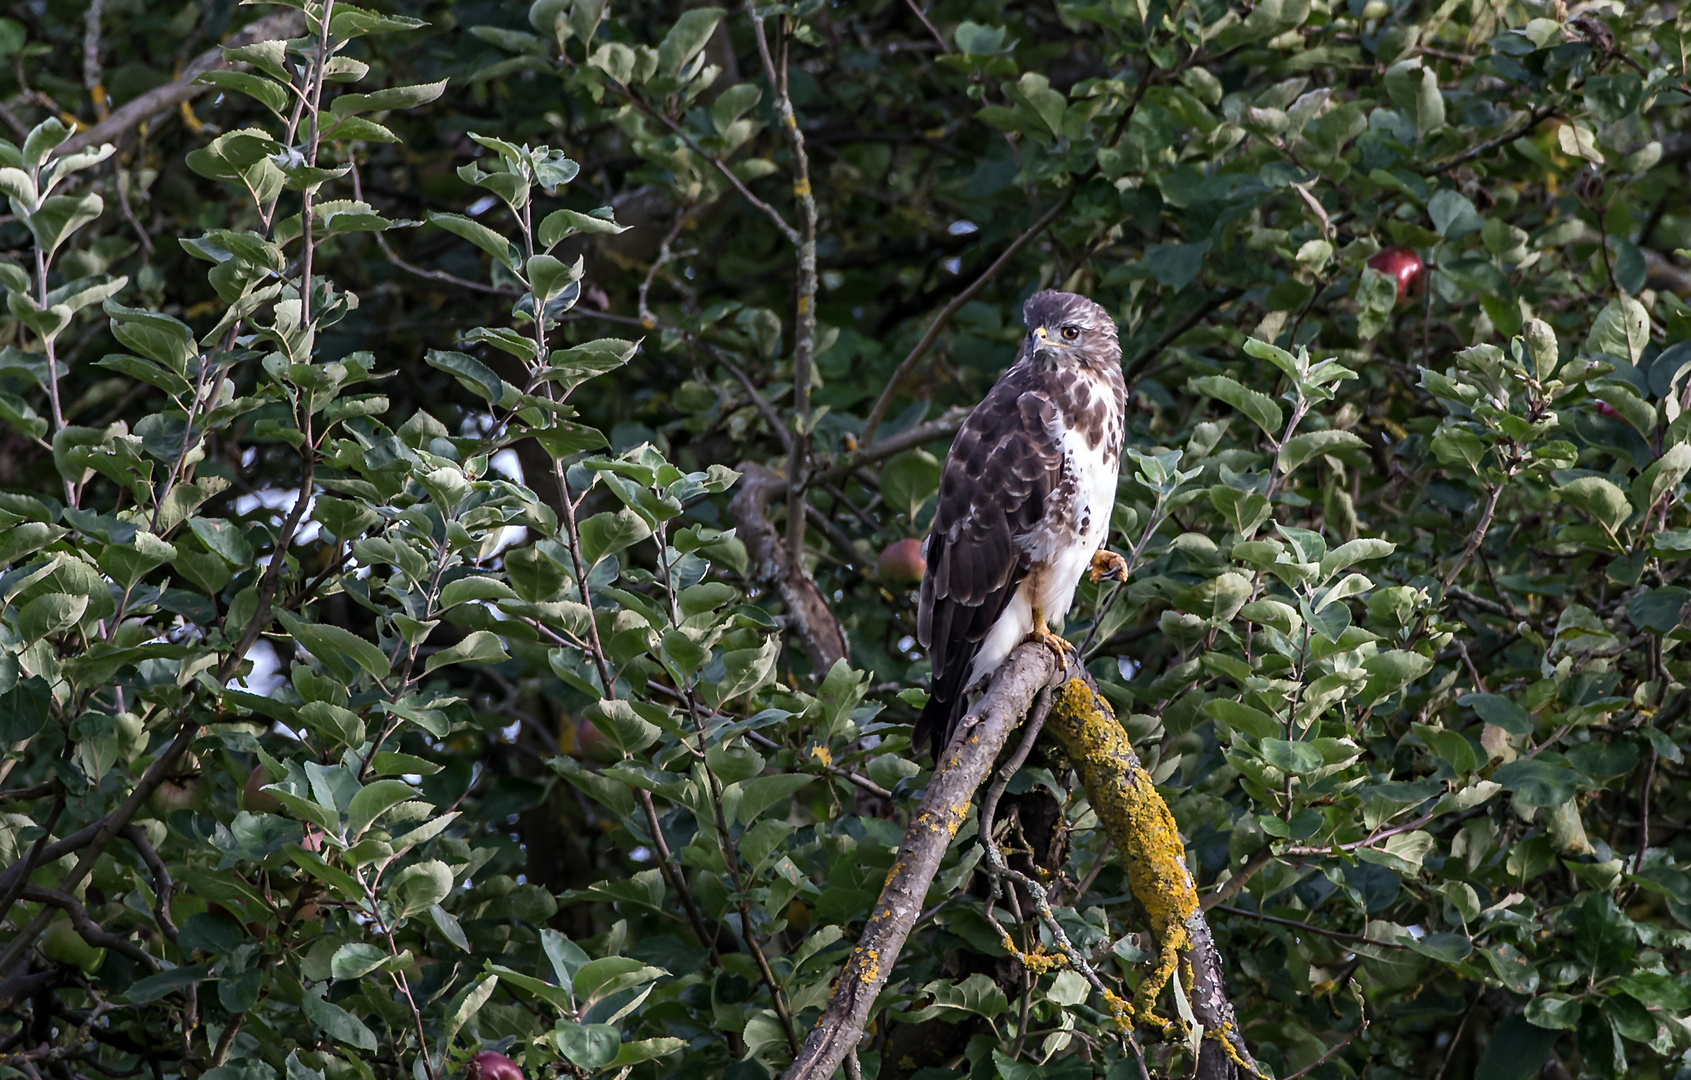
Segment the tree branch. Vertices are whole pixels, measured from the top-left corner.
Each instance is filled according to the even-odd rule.
[[[305,31],[305,20],[302,12],[289,10],[259,18],[231,35],[223,45],[205,51],[186,64],[176,80],[153,89],[126,103],[95,125],[74,135],[56,148],[50,156],[59,158],[89,147],[115,141],[129,131],[199,96],[213,87],[195,82],[199,75],[212,70],[246,70],[248,65],[224,59],[223,48],[236,48],[263,41],[296,37]]]
[[[1018,647],[999,671],[979,703],[965,716],[931,776],[922,801],[912,815],[887,883],[820,1017],[783,1080],[827,1080],[859,1043],[877,995],[887,983],[901,951],[922,910],[927,891],[954,834],[967,816],[972,799],[1007,740],[1037,695],[1057,673],[1051,651],[1035,642]]]
[[[1019,251],[1040,234],[1064,212],[1072,199],[1074,188],[1070,186],[1057,202],[1020,235],[967,287],[942,308],[917,344],[899,365],[872,408],[862,430],[859,442],[870,445],[898,387],[932,346],[939,334],[961,308],[1004,268]]]
[[[849,475],[857,469],[930,442],[955,435],[971,410],[954,406],[934,420],[919,424],[867,446],[860,446],[832,464],[819,470],[811,479],[809,486],[814,487],[830,484]]]
[[[1160,953],[1156,967],[1143,979],[1135,996],[1134,1017],[1140,1023],[1164,1024],[1150,1011],[1157,994],[1184,969],[1190,970],[1189,1000],[1197,1021],[1214,1037],[1203,1042],[1196,1074],[1201,1078],[1222,1078],[1259,1072],[1238,1030],[1238,1022],[1226,993],[1222,963],[1197,897],[1176,822],[1132,748],[1129,739],[1109,706],[1085,680],[1075,677],[1060,689],[1046,724],[1076,766],[1089,799],[1108,836],[1125,860],[1131,893],[1146,912]]]
[[[845,633],[830,605],[798,559],[793,559],[767,515],[770,500],[786,492],[788,480],[757,462],[743,462],[737,467],[743,475],[728,509],[740,539],[746,546],[750,560],[748,574],[753,581],[776,589],[788,612],[816,673],[825,674],[836,662],[849,656]]]

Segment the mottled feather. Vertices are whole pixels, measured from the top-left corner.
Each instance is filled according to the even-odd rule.
[[[929,702],[917,724],[915,745],[930,742],[936,759],[966,708],[968,691],[1004,660],[1030,607],[1044,606],[1047,617],[1060,618],[1066,611],[1079,575],[1074,556],[1082,545],[1086,559],[1102,544],[1111,506],[1095,505],[1112,495],[1122,433],[1125,393],[1114,323],[1100,307],[1072,293],[1042,292],[1031,297],[1023,310],[1030,332],[1015,362],[966,420],[946,457],[933,526],[925,547],[927,564],[918,610],[918,639],[929,651],[933,672]]]

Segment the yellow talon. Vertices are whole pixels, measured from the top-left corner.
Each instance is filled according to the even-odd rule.
[[[1092,557],[1088,580],[1095,583],[1104,580],[1125,580],[1128,573],[1128,565],[1122,556],[1106,549],[1100,549]]]
[[[1032,612],[1033,626],[1025,640],[1037,642],[1044,645],[1052,651],[1060,668],[1066,668],[1074,648],[1066,639],[1050,630],[1040,609],[1035,607]]]

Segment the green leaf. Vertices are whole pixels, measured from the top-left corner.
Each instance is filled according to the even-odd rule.
[[[1278,437],[1283,425],[1283,415],[1279,406],[1265,394],[1247,388],[1227,376],[1215,375],[1192,379],[1191,385],[1194,390],[1227,403],[1242,412],[1261,429],[1272,437]]]
[[[498,403],[504,395],[504,384],[497,374],[479,361],[461,352],[429,349],[425,354],[425,360],[429,365],[453,375],[464,388],[491,403]]]
[[[1634,511],[1622,490],[1612,482],[1600,476],[1584,476],[1564,483],[1555,489],[1557,495],[1564,501],[1587,514],[1612,533],[1618,533]]]
[[[80,196],[56,195],[42,200],[39,208],[25,217],[25,223],[41,248],[48,253],[49,260],[62,242],[79,228],[99,217],[105,207],[100,194],[90,192]]]
[[[1442,189],[1433,195],[1427,205],[1428,212],[1439,235],[1448,241],[1458,240],[1481,230],[1484,224],[1469,198],[1454,189]]]
[[[1177,292],[1189,286],[1201,270],[1210,245],[1205,241],[1193,244],[1169,243],[1148,245],[1145,251],[1144,265],[1159,284],[1170,291]]]
[[[341,627],[306,622],[284,611],[277,611],[277,617],[291,634],[315,656],[349,681],[355,677],[355,664],[379,682],[390,675],[389,657],[373,643]]]
[[[580,1024],[564,1017],[556,1022],[554,1040],[558,1049],[570,1062],[583,1069],[594,1070],[610,1065],[617,1058],[621,1045],[620,1033],[615,1026],[608,1024]]]
[[[1387,650],[1366,658],[1362,665],[1368,676],[1361,700],[1365,704],[1372,705],[1397,692],[1409,683],[1427,673],[1433,666],[1432,660],[1418,654],[1400,650]]]
[[[611,216],[610,208],[606,207],[589,215],[568,209],[553,211],[543,219],[536,233],[537,240],[547,252],[568,237],[577,233],[593,235],[614,235],[626,232],[628,227],[617,224]]]
[[[450,1045],[455,1036],[489,999],[498,986],[499,975],[491,971],[465,988],[455,1001],[447,1017],[441,1039],[442,1044]]]
[[[229,70],[214,70],[200,73],[195,82],[237,92],[254,99],[279,117],[285,114],[290,104],[287,90],[281,85],[269,78],[252,73]]]
[[[683,67],[703,50],[710,37],[726,14],[724,9],[713,7],[700,7],[683,13],[658,47],[658,71],[667,76],[676,77]]]
[[[40,675],[17,680],[16,660],[12,660],[12,684],[0,697],[0,750],[8,749],[34,737],[50,720],[53,698],[49,684]]]
[[[1530,959],[1515,946],[1506,942],[1481,950],[1497,975],[1509,989],[1517,993],[1529,994],[1536,990],[1539,980],[1537,971]]]
[[[1587,108],[1603,123],[1615,123],[1636,112],[1644,97],[1643,79],[1638,73],[1623,69],[1614,74],[1589,76],[1584,82],[1584,97]]]
[[[638,1041],[623,1043],[616,1057],[608,1067],[620,1069],[677,1053],[688,1045],[684,1040],[673,1037],[658,1037]]]
[[[1366,441],[1349,431],[1330,429],[1296,435],[1286,441],[1279,450],[1278,461],[1280,471],[1289,474],[1316,456],[1336,453],[1344,450],[1367,447]]]
[[[573,981],[575,996],[585,1005],[626,989],[638,987],[670,973],[661,967],[648,966],[633,958],[621,956],[611,956],[587,962],[577,971]]]
[[[816,777],[804,774],[780,774],[750,778],[739,784],[740,798],[735,818],[742,824],[749,826],[763,813],[776,804],[787,801]]]
[[[1204,702],[1202,712],[1213,719],[1259,739],[1273,738],[1284,732],[1283,724],[1266,713],[1237,701],[1218,698]]]
[[[365,786],[352,798],[347,810],[346,838],[354,842],[385,812],[416,797],[416,791],[408,784],[400,780],[384,779],[375,781]]]
[[[581,542],[581,555],[585,565],[592,567],[609,555],[623,550],[652,535],[652,527],[641,517],[628,507],[617,511],[600,513],[581,522],[578,529]]]
[[[349,942],[336,950],[330,962],[331,976],[338,980],[351,980],[360,978],[382,966],[390,957],[386,951],[368,943],[362,942]]]
[[[548,358],[548,368],[544,377],[559,384],[561,393],[566,396],[581,384],[595,377],[617,369],[627,363],[639,348],[640,342],[606,338],[590,341],[571,348],[553,351]]]
[[[359,1049],[374,1052],[378,1046],[375,1035],[360,1019],[341,1007],[307,992],[300,996],[301,1008],[307,1018],[330,1038]]]
[[[470,663],[485,665],[503,662],[510,659],[499,636],[489,631],[474,630],[458,643],[429,657],[425,665],[425,673],[451,664]]]
[[[122,996],[130,1004],[139,1005],[151,1003],[186,987],[204,981],[210,974],[211,966],[202,964],[176,967],[143,978],[131,984]]]
[[[626,755],[637,753],[656,741],[662,733],[660,728],[640,715],[632,703],[618,699],[602,699],[587,706],[584,713],[592,724],[613,746]]]
[[[498,262],[515,273],[520,257],[517,247],[499,233],[463,215],[430,211],[425,214],[426,221],[469,241],[492,256]]]
[[[1638,364],[1649,341],[1649,317],[1647,311],[1639,301],[1629,296],[1620,296],[1609,301],[1599,313],[1585,342],[1585,351],[1616,357],[1634,365]]]
[[[331,116],[336,120],[369,112],[411,108],[437,100],[444,92],[448,80],[443,79],[437,82],[382,89],[369,94],[355,93],[342,94],[334,98],[330,107]],[[337,18],[332,16],[331,23],[337,22]]]
[[[753,83],[740,83],[723,91],[712,105],[711,110],[712,123],[719,136],[725,136],[736,121],[759,103],[762,97],[761,88]]]
[[[537,254],[527,260],[526,269],[531,286],[542,303],[550,300],[564,292],[567,287],[581,279],[583,270],[583,258],[578,256],[574,264],[567,264],[549,255]]]
[[[1384,79],[1387,92],[1393,103],[1413,125],[1418,138],[1423,138],[1444,125],[1446,117],[1445,107],[1436,74],[1432,69],[1422,67],[1420,57],[1395,63],[1387,72]]]
[[[941,463],[934,455],[923,449],[915,449],[892,457],[882,465],[879,480],[881,493],[888,506],[914,521],[917,513],[928,498],[938,491],[942,469]]]
[[[393,878],[388,890],[389,894],[394,900],[397,917],[404,918],[425,911],[438,904],[450,894],[454,884],[452,871],[445,863],[438,860],[428,860],[406,868]]]
[[[1515,794],[1517,802],[1525,806],[1553,807],[1564,803],[1574,796],[1577,777],[1573,769],[1537,758],[1518,760],[1499,767],[1491,778],[1506,790]]]

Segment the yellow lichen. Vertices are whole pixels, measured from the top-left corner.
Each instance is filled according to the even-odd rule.
[[[1106,989],[1101,992],[1104,1003],[1111,1014],[1112,1018],[1118,1029],[1125,1033],[1131,1031],[1133,1018],[1133,1007],[1125,1000],[1110,990]]]
[[[1184,845],[1171,812],[1135,756],[1127,736],[1110,709],[1083,680],[1071,679],[1058,691],[1046,723],[1078,769],[1090,802],[1115,846],[1123,853],[1131,892],[1147,914],[1159,952],[1155,964],[1135,994],[1134,1012],[1144,1021],[1166,1029],[1168,1022],[1152,1013],[1152,1003],[1178,971],[1181,952],[1190,944],[1185,922],[1198,908],[1198,898],[1185,861]]]
[[[879,971],[878,960],[878,951],[872,948],[858,948],[859,966],[862,976],[861,981],[863,985],[872,985],[877,981]]]
[[[1212,1030],[1205,1033],[1205,1037],[1217,1040],[1230,1060],[1248,1074],[1260,1076],[1260,1071],[1251,1063],[1246,1061],[1239,1052],[1233,1039],[1234,1025],[1229,1021]]]
[[[1001,939],[1001,945],[1026,968],[1035,975],[1044,974],[1065,966],[1067,962],[1065,957],[1060,953],[1052,953],[1042,944],[1037,946],[1033,952],[1029,953],[1022,952],[1016,945],[1013,939],[1006,933]]]

